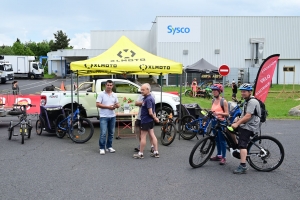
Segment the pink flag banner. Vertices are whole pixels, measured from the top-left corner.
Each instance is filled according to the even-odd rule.
[[[275,54],[270,56],[266,59],[264,61],[261,65],[256,78],[255,85],[253,93],[254,96],[259,99],[263,102],[265,102],[266,99],[271,85],[275,69],[277,65],[280,54]]]

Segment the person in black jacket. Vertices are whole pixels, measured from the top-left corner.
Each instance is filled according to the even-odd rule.
[[[232,99],[235,100],[236,100],[237,88],[237,86],[234,80],[232,82]]]
[[[12,86],[13,95],[18,95],[19,93],[19,89],[18,82],[17,81],[13,81]]]

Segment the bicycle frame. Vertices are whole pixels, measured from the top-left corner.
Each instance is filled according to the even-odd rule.
[[[20,107],[21,111],[22,109],[22,114],[21,114],[19,122],[15,125],[14,125],[11,127],[9,128],[13,128],[19,125],[20,125],[20,128],[23,128],[24,127],[26,131],[27,126],[31,129],[32,129],[31,120],[32,119],[27,120],[27,118],[26,105],[13,105],[16,107]]]
[[[208,133],[210,132],[211,122],[212,124],[212,119],[209,117],[202,117],[204,118],[199,117],[198,118],[190,122],[185,124],[185,127],[187,130],[195,132],[199,134],[202,133],[203,137],[206,133]],[[196,125],[197,122],[199,126],[198,130],[196,130],[189,127],[191,127]],[[207,118],[207,122],[206,120],[205,123],[204,124],[204,119],[205,121]]]
[[[59,123],[58,125],[59,129],[60,129],[67,132],[69,134],[68,130],[71,130],[72,132],[72,128],[69,128],[74,126],[71,126],[72,122],[76,120],[77,118],[79,121],[80,115],[79,116],[80,111],[78,106],[77,108],[73,114],[73,118],[71,118],[71,114],[68,115],[65,119],[60,122]],[[67,121],[67,127],[65,128],[61,127],[61,124],[66,121]]]

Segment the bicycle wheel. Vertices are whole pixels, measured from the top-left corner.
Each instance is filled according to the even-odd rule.
[[[40,120],[37,120],[36,123],[36,131],[37,135],[41,135],[42,131],[42,125]]]
[[[175,125],[172,123],[167,123],[162,127],[161,136],[161,143],[166,146],[170,145],[174,140],[176,136],[176,132],[177,132]]]
[[[25,131],[25,127],[21,127],[23,128],[20,128],[21,132],[21,144],[24,144]]]
[[[194,168],[196,168],[200,167],[206,163],[209,159],[213,153],[215,148],[215,138],[210,136],[206,136],[197,142],[195,146],[193,148],[190,154],[189,161],[190,165]]]
[[[251,140],[247,147],[248,153],[247,160],[250,165],[250,166],[259,171],[269,172],[270,171],[274,170],[279,167],[282,163],[284,159],[284,149],[281,143],[276,139],[270,136],[261,136],[255,138]]]
[[[8,140],[11,140],[12,136],[14,132],[13,122],[11,120],[10,123],[8,130]]]
[[[88,141],[93,135],[94,131],[94,127],[90,120],[89,120],[85,118],[81,118],[78,120],[77,118],[74,122],[72,132],[70,136],[71,140],[77,143],[84,143]]]
[[[195,137],[199,128],[199,126],[198,121],[195,121],[195,117],[194,117],[190,115],[185,115],[181,120],[181,128],[180,135],[183,139],[188,140],[189,140]]]
[[[30,118],[28,121],[28,129],[27,127],[28,135],[28,140],[31,136],[32,124]]]
[[[189,90],[185,91],[185,96],[187,96],[192,97],[193,95],[193,94],[192,90]]]
[[[67,129],[68,127],[67,121],[68,120],[62,121],[66,118],[64,114],[60,114],[57,118],[55,124],[55,130],[57,131],[55,131],[58,138],[62,138],[66,135],[66,131],[61,129],[62,128]],[[58,126],[58,125],[61,127],[60,129]]]

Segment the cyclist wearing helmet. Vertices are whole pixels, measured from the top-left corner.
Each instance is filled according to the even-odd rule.
[[[211,86],[212,93],[214,97],[214,98],[211,109],[214,113],[217,118],[223,122],[221,123],[226,123],[226,119],[229,115],[228,108],[228,104],[226,100],[224,99],[222,100],[222,98],[220,95],[223,91],[223,86],[220,84],[215,84]],[[215,131],[214,133],[217,137],[216,136],[217,151],[217,155],[213,157],[210,158],[211,161],[219,161],[221,166],[222,165],[226,164],[226,148],[227,144],[225,139],[221,131],[219,129],[217,134]],[[216,121],[212,121],[212,126],[216,126]],[[221,105],[221,100],[222,102],[223,100],[223,108]]]
[[[261,111],[259,102],[256,99],[252,98],[252,92],[253,88],[252,85],[245,83],[240,86],[239,89],[241,92],[242,97],[246,100],[243,106],[243,111],[240,119],[231,126],[235,129],[238,128],[239,136],[238,142],[238,146],[240,150],[240,165],[232,172],[235,174],[241,174],[245,173],[249,169],[246,165],[247,147],[248,144],[250,140],[250,136],[252,136],[254,132],[258,132],[259,127],[260,125],[260,121]],[[254,114],[256,109],[257,114],[258,115]]]

